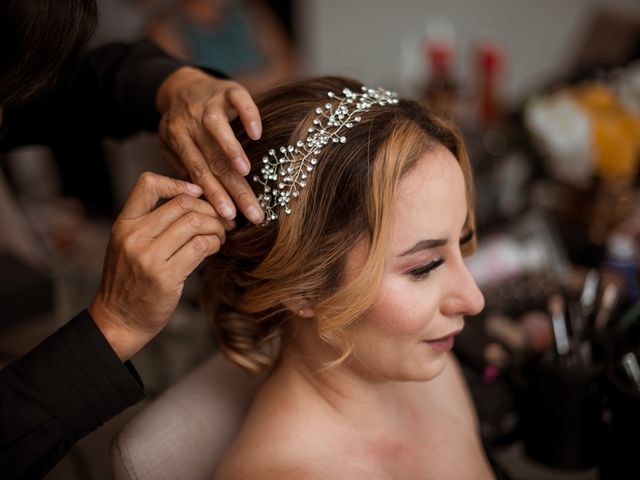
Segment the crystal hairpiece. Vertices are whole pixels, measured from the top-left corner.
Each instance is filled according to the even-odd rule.
[[[338,104],[334,106],[330,101],[314,110],[318,116],[313,120],[313,126],[308,129],[308,136],[305,141],[298,141],[295,146],[280,147],[277,151],[272,148],[262,160],[261,175],[254,175],[253,180],[263,186],[263,192],[257,197],[265,213],[264,225],[278,218],[277,210],[281,209],[287,214],[291,213],[290,201],[292,197],[298,197],[301,189],[305,188],[310,173],[318,162],[317,156],[328,143],[345,143],[344,130],[352,128],[354,124],[361,121],[360,113],[369,111],[373,105],[398,104],[398,97],[396,93],[381,88],[373,89],[363,86],[360,93],[356,93],[347,88],[343,89],[342,96],[330,91],[327,95],[331,100],[339,100]]]

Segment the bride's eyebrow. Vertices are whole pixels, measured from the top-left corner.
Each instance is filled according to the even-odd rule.
[[[443,238],[441,239],[427,239],[419,241],[412,247],[399,255],[401,257],[413,254],[420,251],[439,247],[447,244],[449,238]],[[472,240],[475,235],[475,231],[467,227],[468,221],[468,216],[465,218],[464,229],[467,230],[459,239],[459,245],[463,245]]]
[[[427,239],[419,241],[412,247],[399,255],[400,257],[410,255],[419,251],[430,249],[438,247],[445,245],[449,240],[445,238],[446,239]]]

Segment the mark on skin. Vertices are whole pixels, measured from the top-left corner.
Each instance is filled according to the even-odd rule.
[[[372,457],[380,460],[383,464],[393,461],[397,461],[399,457],[403,454],[406,449],[401,442],[392,440],[386,436],[382,436],[379,438],[368,442],[366,449],[366,453]]]

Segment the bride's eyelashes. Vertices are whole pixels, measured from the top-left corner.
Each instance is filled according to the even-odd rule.
[[[468,244],[474,237],[475,235],[475,231],[470,229],[464,235],[460,237],[459,244],[461,246]]]
[[[445,263],[445,257],[440,258],[436,259],[414,269],[413,269],[408,273],[417,279],[426,279],[430,274],[433,271]],[[460,238],[459,243],[460,246],[464,246],[468,244],[474,237],[475,233],[473,230],[469,230]]]
[[[433,271],[445,263],[445,259],[442,257],[414,269],[409,272],[414,278],[419,279],[426,279],[430,274]]]

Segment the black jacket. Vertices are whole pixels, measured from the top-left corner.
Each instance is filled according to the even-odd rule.
[[[121,362],[95,324],[87,311],[83,311],[54,334],[22,358],[0,370],[0,479],[41,478],[64,456],[75,442],[123,410],[144,398],[142,382],[131,364]]]
[[[151,42],[142,41],[132,44],[114,43],[87,52],[70,65],[56,83],[53,89],[18,110],[5,109],[2,125],[4,131],[0,143],[0,152],[20,145],[37,144],[49,145],[63,141],[73,142],[77,138],[100,138],[109,137],[122,138],[142,130],[157,131],[160,116],[155,107],[155,97],[159,87],[169,74],[184,64],[168,56]]]
[[[6,366],[0,372],[0,479],[41,478],[62,458],[76,441],[129,406],[144,398],[142,383],[131,365],[120,361],[89,315],[85,310],[20,360]],[[127,136],[143,129],[157,130],[160,117],[155,107],[155,96],[160,85],[168,75],[182,65],[149,42],[144,41],[132,44],[111,44],[86,53],[69,66],[50,92],[21,109],[5,111],[0,142],[0,151],[27,144],[49,144],[62,141],[72,142],[79,136],[98,138]]]

